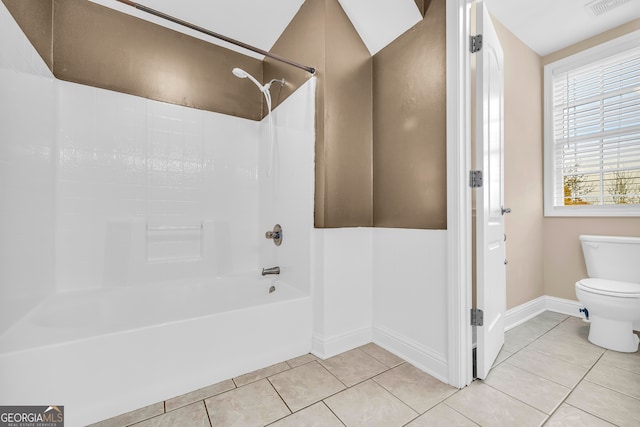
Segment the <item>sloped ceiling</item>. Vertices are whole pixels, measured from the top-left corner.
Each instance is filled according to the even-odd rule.
[[[640,17],[640,0],[485,0],[490,12],[521,40],[539,54],[543,56]],[[141,4],[265,50],[269,51],[306,0],[136,0]],[[422,19],[417,0],[338,0],[372,56]],[[91,0],[91,1],[240,52],[261,59],[261,56],[236,47],[137,10],[115,0]],[[595,2],[621,3],[609,11],[597,16],[593,14],[588,6]]]
[[[615,0],[484,0],[491,14],[510,30],[518,38],[540,55],[544,56],[640,17],[640,0],[619,1]],[[618,3],[619,5],[611,8],[606,12],[596,16],[589,6],[595,3],[603,3],[607,4]]]
[[[179,0],[137,0],[136,2],[215,32],[265,50],[268,52],[298,11],[305,0]],[[141,11],[114,0],[91,0],[91,1],[175,30],[260,59],[262,56],[191,30]]]
[[[374,55],[383,48],[421,20],[422,16],[414,0],[338,0],[371,54]]]
[[[269,51],[303,4],[304,0],[150,0],[137,0],[136,2],[215,32],[262,49]],[[422,16],[414,0],[338,0],[370,52],[374,54],[421,20]],[[190,35],[257,58],[261,56],[156,17],[114,0],[91,0],[91,1]]]

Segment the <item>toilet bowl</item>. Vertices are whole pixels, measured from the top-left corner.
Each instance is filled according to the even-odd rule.
[[[577,299],[588,309],[590,323],[589,341],[598,346],[621,352],[637,352],[640,339],[633,332],[634,326],[640,325],[640,238],[629,237],[580,235],[580,239],[589,277],[576,282],[575,287]]]

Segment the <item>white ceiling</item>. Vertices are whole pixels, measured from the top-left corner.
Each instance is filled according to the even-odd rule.
[[[585,6],[595,0],[484,0],[493,16],[501,22],[521,40],[540,55],[545,55],[640,17],[640,0],[630,0],[597,17]],[[269,51],[303,4],[303,0],[136,0],[141,4],[259,48]],[[372,55],[420,21],[421,16],[414,0],[338,0]],[[261,56],[153,16],[114,0],[91,0],[91,1],[237,51],[257,58]],[[619,0],[604,0],[614,2]]]
[[[422,16],[414,0],[338,0],[371,54],[375,54],[421,20]]]
[[[209,30],[268,51],[272,47],[304,2],[303,0],[181,0],[132,0],[137,3],[176,17]],[[257,58],[262,58],[261,55],[253,54],[246,50],[213,38],[138,10],[115,0],[91,0],[91,1],[193,36]]]
[[[135,0],[135,2],[223,35],[254,46],[266,51],[269,51],[303,4],[303,0]],[[354,25],[370,52],[374,54],[418,22],[422,17],[414,0],[338,0]],[[237,47],[138,10],[115,0],[90,0],[97,3],[143,19],[237,51],[258,58],[263,57]]]
[[[591,0],[484,0],[491,14],[513,33],[517,37],[541,56],[549,54],[640,17],[640,0],[630,0],[596,17],[586,5],[594,2]]]

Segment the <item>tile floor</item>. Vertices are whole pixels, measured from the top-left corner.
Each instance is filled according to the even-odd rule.
[[[462,391],[444,384],[374,344],[369,344],[325,360],[320,360],[309,354],[250,373],[98,423],[93,427],[124,426],[149,427],[153,426],[216,427],[230,426],[319,427],[364,426],[368,427],[475,426],[640,426],[640,352],[627,354],[604,350],[587,342],[588,325],[579,319],[551,312],[545,312],[506,333],[504,346],[489,377],[484,381],[476,381]]]

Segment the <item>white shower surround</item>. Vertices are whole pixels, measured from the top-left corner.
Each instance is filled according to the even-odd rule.
[[[0,400],[7,404],[28,404],[35,401],[63,401],[70,426],[94,422],[311,351],[312,315],[309,278],[312,214],[315,79],[311,79],[274,112],[275,133],[278,139],[277,173],[266,176],[268,121],[262,123],[171,105],[65,82],[57,82],[56,101],[59,158],[56,173],[56,292],[52,292],[26,316],[12,318],[7,332],[0,337],[0,375],[9,387],[0,388]],[[272,278],[259,280],[259,267],[278,264],[282,270],[275,294],[268,293]],[[285,243],[278,249],[257,230],[268,229],[277,221],[284,227]],[[150,236],[160,233],[174,236],[159,243]],[[14,84],[35,79],[11,75]],[[32,92],[29,102],[34,102],[39,94]],[[246,271],[244,279],[234,277]]]

